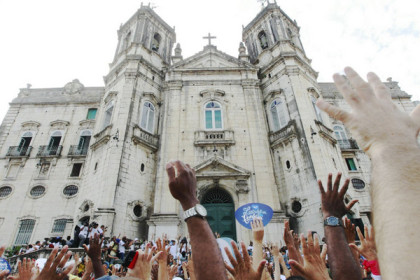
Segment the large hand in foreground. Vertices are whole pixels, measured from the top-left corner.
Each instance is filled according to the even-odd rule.
[[[179,200],[184,210],[184,211],[194,206],[199,203],[196,193],[197,190],[195,172],[189,165],[178,160],[176,161],[167,163],[166,168],[167,173],[169,178],[169,188],[172,195],[175,199]],[[177,175],[175,169],[176,167]]]
[[[6,279],[15,280],[30,280],[32,277],[32,268],[33,268],[35,264],[35,260],[24,258],[23,261],[19,261],[18,266],[18,276],[9,277]]]
[[[345,100],[352,107],[352,112],[347,112],[320,99],[317,103],[318,107],[328,113],[331,117],[342,121],[351,131],[354,135],[359,145],[372,157],[383,152],[389,152],[390,148],[400,147],[413,148],[418,149],[416,138],[420,128],[420,104],[415,108],[410,116],[405,113],[400,111],[392,101],[389,89],[382,83],[377,75],[369,72],[367,76],[368,84],[350,67],[344,69],[348,81],[342,76],[336,73],[333,77],[335,83],[338,89],[343,95]]]
[[[336,217],[340,219],[349,211],[358,200],[353,200],[346,206],[343,200],[348,188],[349,183],[349,179],[346,180],[339,192],[339,188],[341,177],[341,173],[338,173],[333,186],[332,185],[332,176],[331,172],[328,176],[328,180],[327,191],[325,191],[323,186],[321,180],[318,180],[319,189],[321,193],[322,209],[324,219],[330,216]]]
[[[229,265],[225,263],[226,269],[233,275],[235,280],[260,280],[265,266],[265,261],[261,261],[258,266],[258,270],[254,270],[251,263],[251,260],[248,254],[245,244],[242,241],[240,244],[242,249],[243,257],[241,255],[239,251],[235,242],[231,240],[231,244],[236,258],[236,261],[227,247],[225,251],[230,261],[233,266],[233,268],[229,266]]]
[[[128,269],[127,276],[142,279],[150,279],[151,275],[152,265],[155,260],[161,255],[161,252],[157,253],[154,257],[153,254],[156,250],[156,246],[150,249],[150,245],[148,244],[147,243],[144,253],[141,249],[137,250],[138,256],[135,265],[133,269]],[[165,268],[166,270],[166,266],[165,264]]]
[[[283,237],[287,247],[289,254],[289,259],[293,259],[303,264],[303,259],[299,251],[296,247],[294,242],[293,231],[290,230],[289,221],[285,221],[284,224],[285,228],[284,229],[284,235]]]
[[[325,263],[322,259],[320,255],[320,249],[318,237],[319,236],[315,235],[315,240],[313,240],[311,231],[308,231],[307,242],[306,241],[303,234],[300,236],[303,254],[304,254],[304,261],[303,265],[294,260],[289,260],[289,264],[291,265],[293,275],[297,275],[305,277],[305,279],[318,280],[328,280],[330,279]]]
[[[68,250],[68,246],[64,246],[60,253],[57,256],[58,248],[54,248],[46,262],[41,272],[35,280],[58,280],[65,279],[68,273],[73,270],[73,265],[68,266],[67,268],[63,269],[66,263],[71,256],[71,252],[67,252]]]

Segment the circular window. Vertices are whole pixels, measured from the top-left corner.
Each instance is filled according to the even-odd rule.
[[[360,190],[365,188],[365,184],[364,181],[355,178],[351,180],[353,185],[354,189],[356,189]]]
[[[0,190],[0,197],[6,197],[11,194],[12,190],[13,189],[9,186],[3,186],[5,187],[1,187]]]
[[[142,207],[140,205],[136,205],[133,209],[133,212],[136,217],[141,217],[142,213]]]
[[[301,203],[298,201],[294,201],[293,200],[292,205],[291,207],[293,212],[297,213],[301,211],[302,207]]]
[[[76,195],[78,192],[78,187],[74,185],[69,185],[64,188],[63,193],[64,195],[69,197],[72,196]]]
[[[42,196],[45,192],[45,187],[41,186],[36,186],[31,189],[30,194],[33,197],[38,197]]]

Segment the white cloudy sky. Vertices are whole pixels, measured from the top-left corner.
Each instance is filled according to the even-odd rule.
[[[0,33],[2,38],[0,46],[0,120],[5,115],[9,103],[27,83],[31,83],[33,88],[48,87],[61,87],[77,77],[85,86],[103,86],[102,76],[107,73],[108,65],[112,60],[117,42],[117,30],[121,24],[130,18],[140,6],[141,0],[35,0],[0,0]],[[301,38],[308,57],[313,60],[313,67],[320,73],[318,81],[331,81],[331,75],[347,65],[351,65],[365,75],[370,70],[376,71],[383,80],[390,77],[399,82],[402,89],[413,96],[414,100],[420,100],[420,19],[418,11],[417,1],[407,0],[319,0],[278,0],[278,4],[292,19],[296,19],[301,29]],[[181,44],[184,58],[199,52],[207,42],[201,38],[210,32],[218,37],[213,42],[221,50],[236,57],[241,36],[242,25],[247,25],[262,8],[256,0],[153,0],[152,5],[156,6],[155,11],[171,26],[176,26],[177,41]]]

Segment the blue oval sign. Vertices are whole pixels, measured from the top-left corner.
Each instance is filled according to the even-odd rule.
[[[243,226],[249,229],[251,229],[251,222],[254,218],[259,217],[261,217],[264,225],[265,226],[269,223],[272,218],[273,214],[273,211],[271,207],[267,205],[259,203],[251,203],[244,205],[237,209],[235,213],[235,216],[239,223]]]
[[[10,265],[6,259],[2,258],[0,258],[0,271],[7,270],[8,270],[10,273],[11,269]]]

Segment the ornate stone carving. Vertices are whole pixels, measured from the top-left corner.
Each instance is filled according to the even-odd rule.
[[[249,192],[248,182],[247,180],[239,179],[241,180],[237,180],[236,183],[235,188],[237,193],[243,193],[245,194]]]
[[[68,83],[64,86],[63,93],[64,94],[68,94],[72,95],[73,94],[77,94],[81,92],[83,90],[84,86],[78,79],[74,79],[73,81]]]

